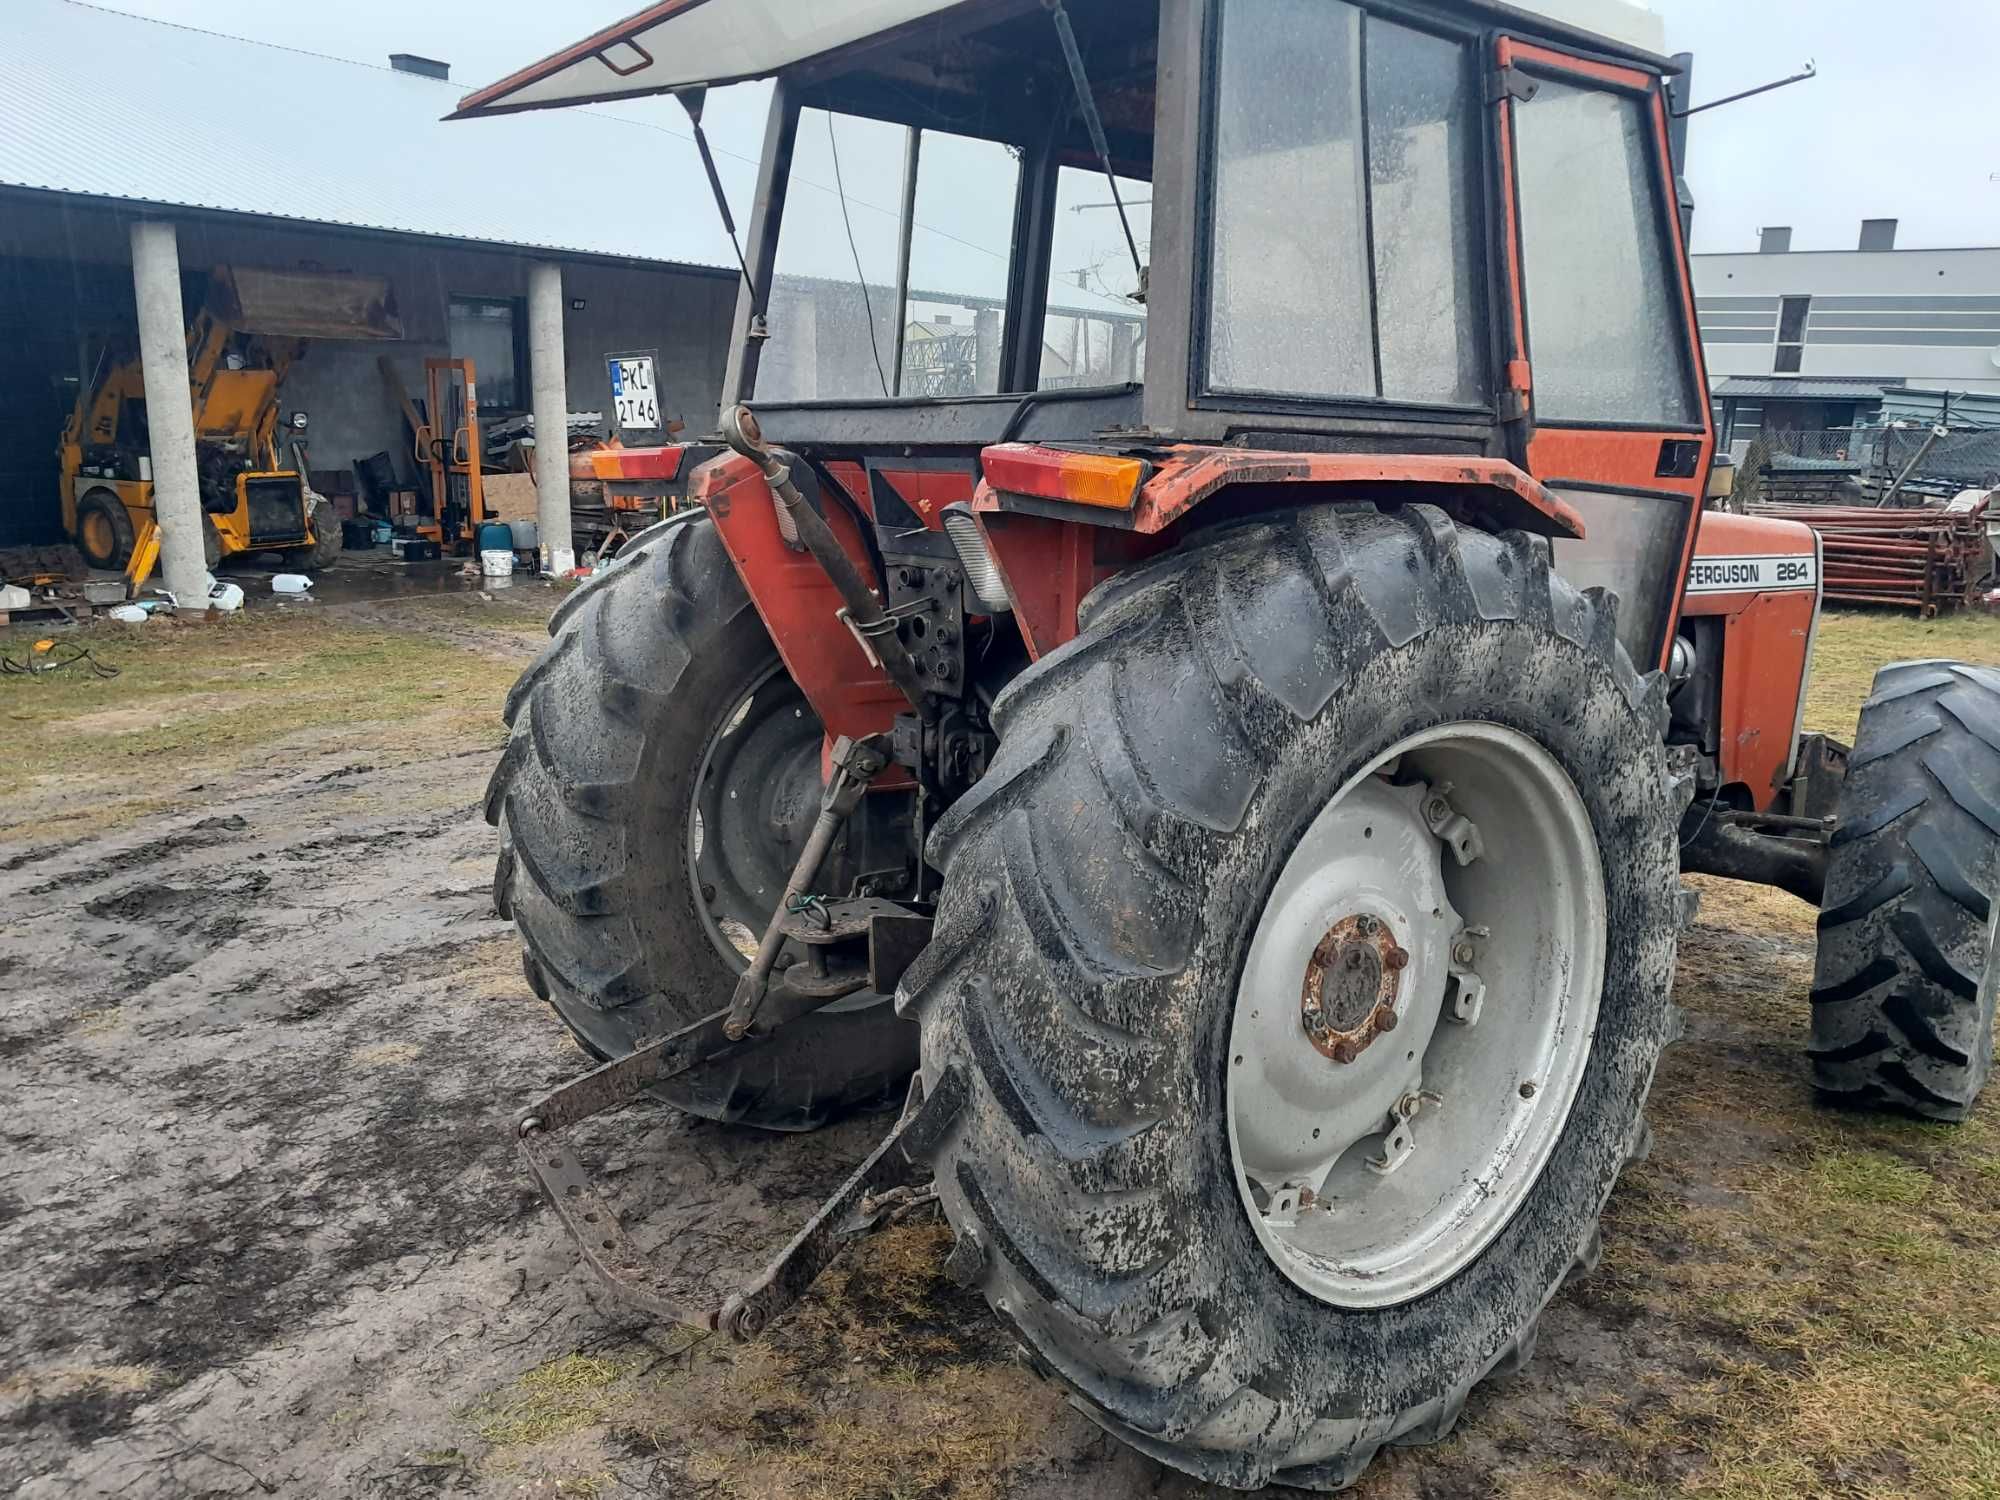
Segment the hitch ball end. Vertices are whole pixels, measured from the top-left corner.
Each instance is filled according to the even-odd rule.
[[[736,1341],[748,1341],[754,1339],[764,1330],[767,1315],[756,1303],[741,1302],[732,1297],[731,1305],[725,1306],[718,1321],[723,1332]]]
[[[754,414],[747,405],[739,403],[732,406],[722,417],[722,433],[729,447],[737,453],[762,465],[768,461],[768,455],[764,449],[761,429]]]

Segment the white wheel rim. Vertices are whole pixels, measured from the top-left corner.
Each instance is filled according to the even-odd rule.
[[[1498,724],[1463,721],[1403,740],[1340,789],[1316,817],[1279,874],[1247,953],[1235,1003],[1225,1086],[1232,1162],[1242,1203],[1268,1256],[1298,1287],[1335,1306],[1372,1309],[1412,1299],[1452,1278],[1500,1234],[1548,1163],[1587,1067],[1604,973],[1606,909],[1602,869],[1588,813],[1568,773],[1533,739]]]

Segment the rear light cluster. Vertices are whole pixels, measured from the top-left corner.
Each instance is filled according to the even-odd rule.
[[[1143,459],[1104,454],[1073,452],[1022,443],[994,445],[983,450],[981,461],[985,479],[994,489],[1050,500],[1107,509],[1132,509],[1151,468]]]

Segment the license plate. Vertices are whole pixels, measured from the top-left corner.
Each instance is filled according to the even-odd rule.
[[[619,358],[610,361],[610,376],[616,417],[620,429],[656,429],[662,426],[654,360],[649,357]]]

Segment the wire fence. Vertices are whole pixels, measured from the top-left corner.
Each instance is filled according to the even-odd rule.
[[[1791,500],[1880,498],[1901,481],[1897,499],[1913,503],[1954,496],[1964,490],[2000,487],[2000,429],[1969,429],[1938,436],[1925,424],[1888,427],[1852,427],[1807,431],[1765,430],[1756,441],[1763,451],[1762,500]]]

